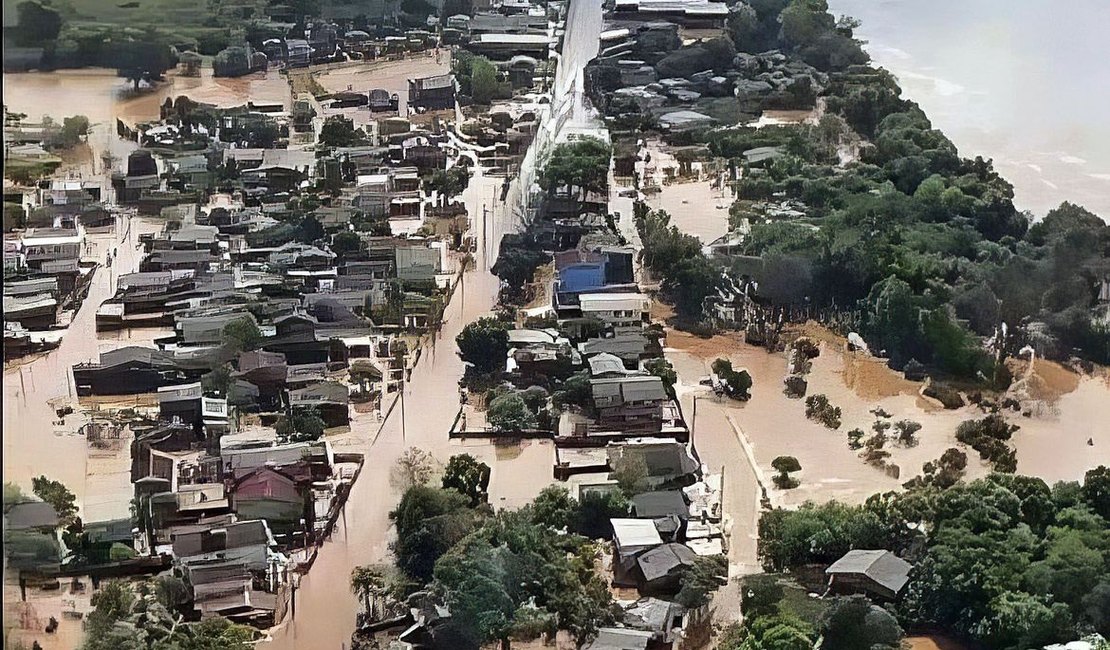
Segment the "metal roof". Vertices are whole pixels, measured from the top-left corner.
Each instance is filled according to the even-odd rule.
[[[878,584],[897,594],[908,581],[908,577],[912,565],[889,551],[883,550],[864,550],[858,549],[850,551],[826,569],[826,574],[830,575],[845,574],[862,574]]]

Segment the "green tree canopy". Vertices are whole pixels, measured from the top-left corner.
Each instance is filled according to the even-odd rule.
[[[496,318],[490,317],[483,317],[466,325],[456,338],[460,356],[466,362],[471,364],[480,372],[491,372],[504,369],[509,347],[508,333],[506,324]]]

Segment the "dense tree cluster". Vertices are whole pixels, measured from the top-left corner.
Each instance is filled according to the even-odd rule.
[[[835,21],[824,0],[755,0],[732,4],[727,27],[738,55],[732,66],[748,74],[744,57],[777,48],[790,60],[801,60],[829,76],[822,89],[828,109],[818,124],[762,128],[738,127],[708,130],[693,137],[713,155],[747,171],[734,185],[739,199],[729,212],[734,228],[745,218],[753,227],[742,252],[763,257],[757,276],[759,300],[773,305],[831,307],[858,313],[853,322],[872,348],[890,358],[892,367],[900,369],[913,359],[939,372],[1005,386],[1011,378],[997,358],[982,347],[1005,323],[1013,335],[1000,343],[1006,357],[1031,342],[1041,354],[1062,358],[1074,353],[1096,362],[1110,362],[1110,329],[1094,313],[1099,285],[1110,271],[1110,226],[1079,206],[1065,203],[1037,223],[1013,206],[1013,187],[995,171],[990,160],[961,158],[952,142],[932,125],[918,105],[904,98],[892,74],[863,65],[868,59],[852,36],[854,20]],[[698,241],[672,228],[664,214],[640,215],[638,220],[647,268],[684,290],[671,292],[679,312],[697,317],[715,287]],[[767,217],[760,201],[796,201],[806,216],[795,219]],[[752,148],[778,146],[783,154],[774,161],[748,165],[742,154]],[[690,58],[682,47],[668,55],[677,62]]]
[[[92,597],[93,610],[85,621],[86,638],[82,646],[83,650],[153,650],[157,649],[194,650],[249,648],[255,643],[256,632],[252,628],[232,623],[223,617],[215,616],[199,622],[184,622],[177,608],[189,599],[188,588],[178,579],[167,575],[140,583],[130,583],[114,580],[105,584]]]
[[[1110,526],[1104,516],[1110,509],[1110,470],[1103,466],[1088,472],[1083,483],[1062,482],[1050,487],[1038,478],[1001,474],[944,488],[933,482],[916,482],[908,492],[874,495],[862,506],[808,504],[795,511],[773,510],[764,515],[760,523],[760,557],[768,571],[813,563],[830,563],[852,548],[884,548],[903,555],[916,564],[896,612],[903,625],[940,626],[996,648],[1029,648],[1073,640],[1091,632],[1110,634]],[[961,464],[954,455],[942,463],[953,468]]]

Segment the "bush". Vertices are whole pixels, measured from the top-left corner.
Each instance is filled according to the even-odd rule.
[[[490,404],[487,413],[487,420],[495,432],[503,433],[510,432],[519,432],[526,429],[536,429],[537,421],[535,413],[530,409],[521,395],[515,392],[495,398]]]
[[[1016,472],[1016,451],[1006,443],[1019,428],[1019,426],[1008,424],[1000,414],[992,414],[982,419],[965,421],[958,426],[956,433],[957,440],[970,446],[977,451],[982,459],[990,462],[996,472]]]
[[[805,405],[806,409],[805,413],[807,418],[820,422],[830,429],[838,429],[841,425],[841,409],[830,404],[826,395],[821,394],[806,397]]]
[[[773,481],[776,486],[781,489],[792,489],[797,487],[800,483],[797,479],[790,477],[789,473],[802,470],[799,462],[795,457],[789,456],[778,456],[772,462],[772,467],[780,473],[773,477]]]
[[[743,401],[750,399],[750,389],[753,384],[750,374],[745,370],[737,371],[733,369],[731,361],[723,358],[718,358],[711,365],[712,372],[717,375],[723,384],[726,394],[731,398]]]

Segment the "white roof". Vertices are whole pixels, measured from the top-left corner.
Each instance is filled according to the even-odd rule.
[[[647,310],[650,306],[650,300],[645,294],[635,293],[595,293],[593,294],[583,294],[579,296],[580,305],[583,312],[613,310]]]
[[[551,38],[544,34],[505,34],[487,33],[478,35],[477,42],[483,44],[551,44]]]
[[[614,518],[611,522],[614,532],[614,538],[620,547],[627,549],[641,547],[653,547],[663,543],[652,519]]]

